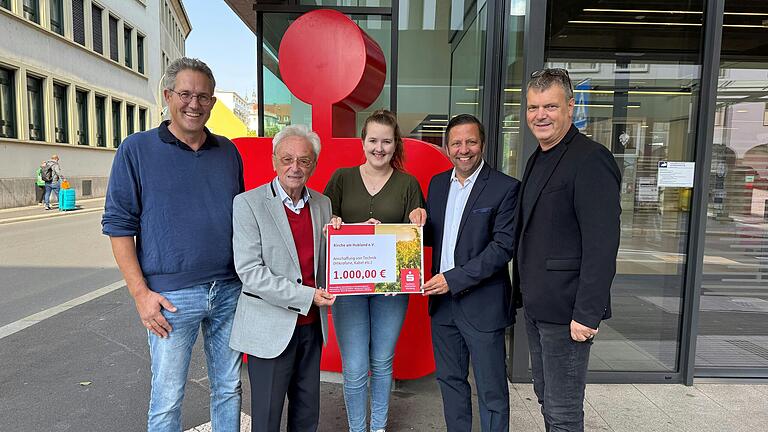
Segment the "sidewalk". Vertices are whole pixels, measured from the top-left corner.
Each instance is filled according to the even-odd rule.
[[[25,431],[75,430],[81,432],[112,430],[144,432],[148,402],[150,371],[145,332],[139,324],[132,300],[125,289],[120,288],[47,319],[0,340],[0,430]],[[694,386],[637,384],[633,385],[588,385],[586,407],[586,431],[620,431],[635,432],[656,431],[717,432],[768,431],[768,385],[700,384]],[[388,432],[409,431],[445,431],[440,394],[433,375],[419,380],[398,382],[392,398]],[[204,356],[199,337],[191,364],[183,410],[183,430],[209,431],[208,383]],[[511,431],[543,431],[543,423],[531,384],[510,384]],[[338,374],[325,374],[321,387],[321,411],[320,432],[339,432],[347,430],[342,388]],[[250,414],[249,383],[245,372],[243,378],[243,413]],[[241,430],[249,431],[247,422]]]
[[[105,199],[103,196],[102,198],[80,199],[76,201],[76,209],[69,211],[59,211],[58,206],[58,202],[54,201],[51,204],[52,210],[45,210],[42,205],[38,205],[14,208],[0,209],[0,224],[18,222],[30,220],[44,219],[48,218],[103,211]]]

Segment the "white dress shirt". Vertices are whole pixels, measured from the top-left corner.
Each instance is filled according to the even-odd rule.
[[[463,186],[456,176],[454,169],[451,175],[449,190],[445,214],[440,265],[440,273],[444,273],[455,267],[454,258],[454,254],[462,216],[468,199],[478,175],[485,162],[481,160],[480,164],[474,172],[465,180]]]
[[[284,189],[276,176],[273,180],[273,184],[279,196],[286,207],[290,210],[296,214],[300,214],[302,208],[304,208],[307,201],[309,200],[310,196],[306,187],[304,187],[301,199],[296,203],[296,205]]]

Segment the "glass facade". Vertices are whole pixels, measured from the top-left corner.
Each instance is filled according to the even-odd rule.
[[[524,125],[522,107],[528,74],[543,67],[568,68],[575,87],[574,124],[583,132],[612,151],[622,173],[622,209],[621,242],[612,294],[613,318],[603,323],[590,360],[591,376],[607,381],[692,382],[693,375],[768,377],[768,179],[768,7],[761,2],[725,0],[725,11],[712,11],[718,2],[699,0],[633,3],[623,0],[574,2],[565,0],[443,1],[301,1],[302,5],[333,7],[349,15],[384,48],[389,67],[396,66],[396,82],[389,77],[382,96],[359,117],[376,108],[396,109],[403,134],[440,145],[447,120],[458,113],[475,113],[487,126],[486,158],[500,170],[519,178],[525,161],[538,144]],[[262,82],[266,136],[280,128],[280,122],[310,123],[310,108],[293,97],[279,79],[276,50],[286,29],[303,11],[272,6],[264,13],[256,7],[258,19],[262,19]],[[659,182],[659,167],[665,162],[694,163],[696,175],[690,187],[672,187]],[[516,328],[510,358],[513,378],[527,380],[527,347]],[[713,53],[704,50],[706,40],[719,40],[722,31],[722,51],[712,67]],[[701,155],[711,156],[711,167],[703,168]],[[720,68],[715,90],[706,78],[715,75]],[[280,115],[269,104],[289,106]],[[713,105],[714,119],[700,115]],[[693,257],[703,253],[703,262],[691,262]],[[703,200],[693,198],[705,192],[706,212]],[[714,130],[714,140],[701,134]]]
[[[505,37],[507,45],[507,57],[504,65],[503,86],[500,99],[500,124],[498,130],[500,135],[499,144],[499,169],[517,178],[521,177],[523,173],[518,173],[518,167],[519,153],[522,145],[521,112],[521,85],[524,73],[523,56],[523,47],[525,24],[526,0],[511,0]]]

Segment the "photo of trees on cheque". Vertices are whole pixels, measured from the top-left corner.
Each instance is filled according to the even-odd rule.
[[[420,228],[412,225],[393,225],[384,224],[376,226],[376,234],[396,234],[396,271],[397,277],[395,282],[383,283],[379,283],[375,284],[375,292],[380,293],[401,292],[401,280],[400,276],[402,269],[418,269],[421,273],[422,261],[422,240],[420,232]]]

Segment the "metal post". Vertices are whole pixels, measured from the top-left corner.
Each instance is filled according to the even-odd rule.
[[[257,46],[256,64],[257,76],[257,93],[258,115],[258,136],[265,137],[264,96],[264,92],[263,53],[264,49],[263,24],[264,13],[259,11],[260,12],[256,12]]]
[[[547,1],[537,0],[526,0],[526,14],[524,34],[523,49],[524,54],[523,59],[524,69],[521,96],[520,116],[523,147],[519,153],[517,174],[522,178],[526,162],[539,144],[527,126],[523,126],[526,121],[526,94],[525,89],[531,73],[543,67],[545,58],[546,21],[547,17]],[[527,337],[523,321],[523,309],[517,310],[516,324],[513,330],[512,347],[509,354],[512,358],[512,364],[510,379],[516,382],[530,382]]]
[[[691,210],[691,218],[687,248],[688,252],[685,278],[681,343],[680,367],[684,385],[693,385],[695,365],[696,345],[698,333],[700,298],[705,244],[709,185],[709,174],[711,166],[714,130],[714,121],[716,105],[725,0],[710,0],[706,2],[703,26],[704,36],[700,53],[702,62],[701,88],[696,118],[696,143],[694,151],[695,169],[694,185]]]

